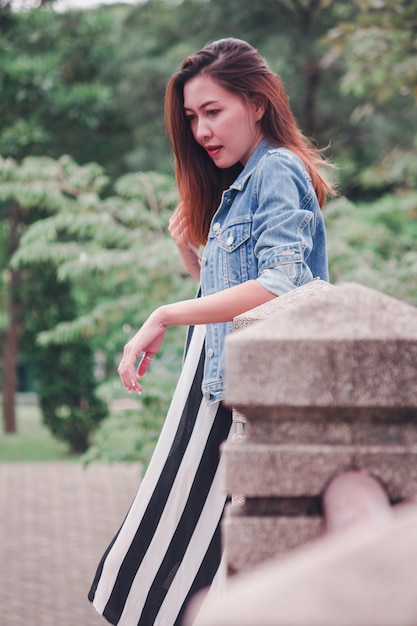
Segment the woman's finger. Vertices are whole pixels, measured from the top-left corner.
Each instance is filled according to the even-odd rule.
[[[150,366],[152,361],[153,355],[150,353],[145,353],[140,362],[137,371],[138,376],[142,376],[146,373]]]
[[[122,383],[125,388],[130,392],[135,390],[138,394],[142,393],[142,387],[138,380],[137,375],[134,368],[131,364],[127,364],[122,360],[118,368],[118,373]]]

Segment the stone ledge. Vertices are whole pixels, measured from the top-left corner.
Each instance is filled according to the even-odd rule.
[[[301,304],[313,297],[325,291],[334,288],[331,284],[321,280],[316,280],[292,290],[262,305],[248,311],[234,318],[234,331],[240,331],[260,321],[270,317],[276,313],[287,308],[293,307]]]
[[[377,412],[402,410],[412,418],[417,419],[417,312],[416,308],[367,288],[354,284],[344,284],[324,291],[295,306],[282,309],[270,317],[226,338],[226,402],[249,417],[248,408],[260,408],[279,407],[284,417],[286,408],[301,411],[306,409],[333,410],[338,407]]]
[[[273,556],[317,538],[322,533],[322,521],[320,517],[303,517],[253,516],[249,517],[233,515],[228,508],[222,526],[223,540],[227,546],[227,563],[230,574],[246,570]]]
[[[350,421],[338,419],[324,419],[323,415],[319,415],[317,419],[307,420],[305,414],[303,419],[296,420],[280,419],[265,419],[264,414],[255,418],[250,410],[251,421],[246,423],[245,432],[246,439],[256,443],[280,443],[333,445],[337,444],[354,445],[362,444],[371,445],[417,445],[417,421],[402,421],[399,415],[396,415],[398,421],[394,422],[384,419],[378,421],[372,420],[366,415],[362,421],[351,419]]]
[[[224,466],[224,481],[227,492],[239,494],[246,497],[311,497],[322,493],[330,479],[338,473],[352,469],[364,469],[382,482],[393,502],[417,495],[417,446],[386,446],[302,445],[256,444],[251,442],[237,443],[228,442],[223,446]]]

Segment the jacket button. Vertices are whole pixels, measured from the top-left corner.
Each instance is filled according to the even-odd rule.
[[[218,232],[220,228],[220,223],[216,222],[213,226],[213,228],[214,232]]]
[[[230,246],[232,245],[234,240],[233,237],[234,236],[229,236],[226,241],[226,245]]]
[[[207,259],[206,257],[202,257],[201,260],[201,265],[205,266],[207,263]]]
[[[210,348],[210,349],[207,350],[207,356],[208,358],[212,358],[214,355],[214,350]]]

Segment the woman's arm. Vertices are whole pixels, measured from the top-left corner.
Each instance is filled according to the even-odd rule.
[[[153,313],[164,327],[175,325],[191,325],[217,323],[232,321],[237,316],[276,297],[272,292],[266,290],[258,281],[251,280],[211,295],[161,306]]]
[[[177,325],[194,325],[226,322],[231,321],[238,315],[272,299],[277,296],[266,290],[258,281],[252,280],[208,296],[161,306],[153,312],[140,329],[124,347],[123,357],[118,369],[120,377],[124,385],[129,391],[134,390],[141,394],[142,388],[136,376],[143,376],[149,367],[151,360],[162,345],[167,327]],[[135,365],[140,355],[143,355],[136,371]]]

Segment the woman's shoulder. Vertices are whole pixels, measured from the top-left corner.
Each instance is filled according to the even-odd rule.
[[[305,164],[299,156],[289,148],[283,147],[275,147],[271,146],[263,155],[256,166],[254,173],[254,183],[256,187],[263,184],[265,180],[272,181],[270,180],[284,179],[293,181],[300,190],[308,191],[312,184],[310,175]]]
[[[264,181],[276,180],[281,178],[296,179],[300,181],[301,186],[308,185],[311,181],[306,167],[301,159],[291,149],[280,146],[274,146],[264,140],[256,150],[246,167],[231,186],[231,188],[241,191],[249,185],[249,189],[257,189],[264,184]]]
[[[295,152],[288,148],[280,146],[275,147],[270,145],[268,149],[262,156],[258,163],[258,169],[261,169],[267,166],[273,167],[280,166],[284,168],[306,170],[305,165],[299,156]]]

